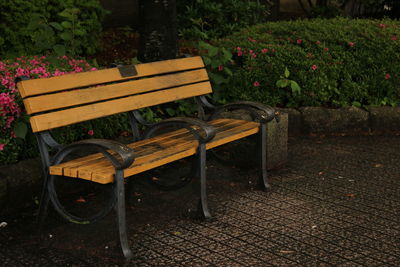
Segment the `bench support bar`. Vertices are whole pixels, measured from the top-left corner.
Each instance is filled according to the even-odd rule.
[[[119,233],[121,247],[124,255],[127,260],[131,259],[133,256],[133,254],[129,246],[127,235],[126,222],[126,211],[125,202],[124,181],[124,177],[123,170],[116,170],[115,179],[117,186],[116,185],[117,195],[117,203],[116,207]]]
[[[197,161],[198,175],[200,179],[200,209],[201,214],[204,219],[211,219],[211,215],[208,208],[207,198],[206,185],[206,149],[205,144],[201,143],[200,142],[198,149]]]
[[[271,187],[268,181],[267,170],[267,124],[265,123],[260,123],[259,139],[258,141],[259,143],[257,147],[258,147],[259,152],[260,168],[261,173],[260,174],[260,178],[259,182],[262,189],[267,190]]]

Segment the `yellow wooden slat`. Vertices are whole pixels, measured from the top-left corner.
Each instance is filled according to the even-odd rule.
[[[133,175],[168,163],[184,157],[190,156],[195,154],[197,147],[197,141],[193,139],[176,140],[177,145],[136,158],[134,164],[129,168],[124,171],[125,177]],[[242,121],[236,121],[240,123],[233,124],[232,128],[225,130],[219,130],[215,138],[205,146],[208,149],[254,134],[258,132],[258,123]],[[111,164],[105,160],[96,166],[82,166],[81,170],[78,171],[78,176],[81,178],[90,180],[101,183],[108,183],[113,181],[114,170]]]
[[[194,141],[193,135],[187,129],[181,129],[149,139],[144,140],[128,145],[130,147],[135,151],[135,164],[137,165],[149,160],[148,155],[155,155],[158,153],[163,153],[162,151],[167,149],[172,146],[176,146],[178,141],[180,145],[185,145]],[[97,153],[95,157],[91,155],[84,158],[74,160],[51,167],[51,174],[58,175],[63,175],[71,177],[76,177],[81,176],[77,173],[79,169],[96,170],[106,167],[107,168],[111,166],[101,153]],[[213,123],[213,126],[219,127],[217,131],[222,131],[233,127],[242,121],[228,120],[221,119]],[[89,174],[85,172],[85,177],[79,177],[82,178],[90,179]]]
[[[64,175],[70,177],[78,177],[78,169],[83,166],[94,166],[99,163],[99,160],[104,160],[104,157],[102,153],[96,153],[87,156],[71,160],[67,162],[61,163],[55,166],[50,166],[50,174],[55,175]],[[172,143],[181,138],[192,135],[188,130],[184,129],[180,129],[172,132],[165,133],[157,136],[153,138],[142,140],[136,142],[128,145],[130,148],[134,149],[135,157],[141,156],[143,154],[148,152],[146,147],[150,145],[156,145],[161,142],[165,145]],[[223,127],[229,127],[233,124],[239,123],[239,121],[228,119],[218,119],[210,123],[214,126],[220,130],[225,128]],[[109,153],[114,154],[111,150]]]
[[[142,164],[138,165],[133,164],[132,167],[124,170],[124,176],[127,177],[161,166],[169,163],[195,154],[198,147],[190,144],[186,147],[182,146],[179,150],[164,151],[158,154],[159,158],[151,158],[153,159]],[[98,170],[100,171],[94,170],[91,176],[90,180],[94,182],[106,184],[115,181],[113,176],[115,172],[111,165],[108,169]],[[231,142],[253,134],[258,132],[258,128],[242,131],[238,134],[229,136],[230,138],[220,139],[216,142],[212,142],[206,145],[207,149]]]
[[[205,69],[201,69],[184,72],[138,80],[127,81],[122,83],[99,86],[77,90],[55,93],[55,94],[36,96],[24,99],[24,104],[28,114],[30,114],[79,105],[96,102],[104,100],[132,95],[147,92],[194,83],[206,81],[209,79]]]
[[[17,87],[20,93],[23,98],[30,96],[44,94],[68,89],[88,86],[105,83],[130,79],[133,77],[122,77],[117,68],[109,69],[72,74],[67,74],[62,76],[22,81],[17,84]],[[143,64],[139,64],[135,66],[138,73],[134,78],[149,76],[182,71],[204,67],[201,57],[190,57],[192,58],[187,58],[168,60]]]
[[[57,111],[49,113],[32,116],[30,120],[33,132],[38,132],[55,128],[93,119],[115,114],[169,102],[195,96],[207,94],[211,92],[211,86],[209,82],[200,83],[153,92],[141,95],[137,95],[109,101]]]

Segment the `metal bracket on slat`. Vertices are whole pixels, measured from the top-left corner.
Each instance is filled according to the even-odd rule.
[[[127,65],[125,66],[118,66],[118,70],[119,70],[121,76],[124,77],[129,77],[134,76],[138,74],[136,69],[134,65]]]

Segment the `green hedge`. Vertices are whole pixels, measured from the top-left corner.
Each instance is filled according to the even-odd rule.
[[[251,27],[225,38],[214,41],[215,46],[228,48],[234,52],[234,64],[229,68],[234,69],[234,74],[229,79],[222,93],[227,99],[260,101],[275,106],[297,107],[302,106],[326,106],[331,107],[375,105],[390,105],[394,106],[400,104],[400,22],[396,20],[353,20],[341,18],[327,20],[319,19],[268,23]]]
[[[0,59],[9,58],[26,55],[34,55],[43,54],[49,51],[53,51],[60,56],[66,54],[83,56],[93,54],[97,49],[102,28],[101,24],[106,12],[100,5],[99,0],[65,0],[61,1],[53,0],[5,0],[0,2]]]

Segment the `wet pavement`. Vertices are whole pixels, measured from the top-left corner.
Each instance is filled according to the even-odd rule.
[[[194,197],[193,188],[189,186],[176,192],[159,192],[144,181],[150,177],[139,177],[132,196],[132,203],[128,209],[129,239],[135,258],[129,263],[124,262],[118,246],[114,212],[92,226],[74,225],[63,222],[53,212],[49,217],[41,234],[35,229],[33,209],[29,207],[14,218],[7,219],[8,226],[0,228],[0,266],[7,266],[317,266],[400,266],[400,136],[347,136],[342,137],[308,137],[292,139],[289,143],[289,161],[286,168],[269,173],[273,189],[268,193],[255,189],[257,172],[253,169],[246,170],[231,166],[223,166],[213,160],[209,160],[208,177],[210,207],[215,219],[207,222],[193,218]],[[176,167],[164,168],[163,173]],[[83,205],[85,201],[74,201]],[[158,175],[153,173],[146,176]]]

